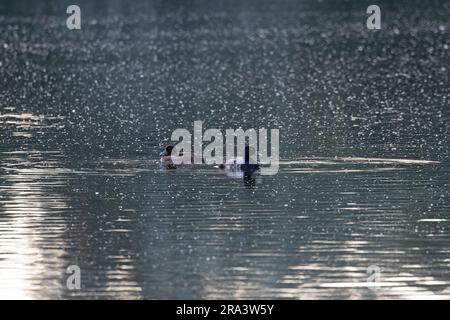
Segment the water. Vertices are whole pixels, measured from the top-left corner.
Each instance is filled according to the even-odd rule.
[[[0,10],[0,298],[295,298],[450,298],[450,236],[449,87],[449,1],[427,3],[399,1],[394,5],[382,2],[383,30],[373,33],[365,29],[365,5],[351,1],[338,4],[310,1],[171,2],[79,1],[82,11],[82,31],[70,31],[65,28],[65,7],[53,0],[30,4],[23,1],[1,1]],[[193,129],[193,120],[204,120],[206,128],[280,128],[281,165],[278,175],[259,177],[253,186],[245,185],[241,179],[232,179],[216,168],[204,166],[162,171],[157,156],[175,128]],[[68,265],[81,266],[82,290],[70,291],[66,287]],[[382,269],[375,289],[367,282],[371,265]]]

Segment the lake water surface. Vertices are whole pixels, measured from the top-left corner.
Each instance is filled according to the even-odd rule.
[[[78,1],[82,11],[82,30],[72,32],[65,27],[65,8],[59,1],[26,2],[22,1],[1,1],[0,7],[0,298],[226,299],[450,298],[450,125],[450,1],[396,1],[396,6],[379,0],[383,13],[383,29],[370,32],[365,26],[367,4],[355,0],[335,4],[330,1],[132,1]],[[193,129],[193,120],[203,120],[206,128],[275,128],[280,130],[280,170],[276,176],[258,176],[253,186],[210,166],[161,171],[158,156],[175,128]],[[77,264],[81,270],[81,290],[68,291],[66,267]],[[376,286],[368,279],[377,270]]]

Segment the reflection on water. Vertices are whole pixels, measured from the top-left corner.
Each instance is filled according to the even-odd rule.
[[[368,33],[361,31],[360,7],[347,0],[345,6],[306,1],[246,1],[186,6],[181,2],[132,1],[135,6],[119,0],[104,2],[79,0],[87,23],[79,33],[69,33],[60,23],[58,1],[34,2],[17,0],[0,3],[0,33],[4,42],[0,50],[0,298],[293,298],[450,298],[450,191],[448,78],[448,2],[443,3],[389,6],[393,24],[384,32]],[[175,127],[190,128],[193,120],[207,120],[210,128],[280,128],[280,170],[277,175],[248,177],[207,166],[160,170],[157,156]],[[65,270],[70,264],[81,266],[81,291],[68,291]],[[369,266],[379,267],[382,273],[375,284],[367,282]]]
[[[64,232],[67,226],[64,218],[60,215],[67,207],[64,196],[55,191],[65,185],[65,179],[58,170],[58,164],[56,159],[50,160],[52,155],[36,152],[14,152],[1,155],[2,169],[0,191],[1,197],[0,234],[0,298],[24,299],[41,297],[43,288],[48,288],[48,298],[60,296],[63,290],[62,282],[58,280],[62,275],[64,266],[62,257],[64,253]],[[36,161],[37,166],[32,165],[29,161]]]
[[[1,153],[0,281],[3,298],[70,297],[137,298],[338,298],[429,298],[448,297],[449,278],[447,273],[450,255],[447,245],[449,238],[448,201],[448,172],[438,163],[389,159],[308,159],[281,161],[279,175],[265,177],[250,190],[240,179],[230,178],[217,168],[185,168],[161,172],[157,161],[145,159],[105,159],[92,162],[72,163],[60,152],[31,151]],[[82,290],[77,293],[65,289],[65,268],[72,264],[80,265],[82,272]],[[382,269],[382,277],[376,288],[368,288],[367,267],[378,264]],[[391,169],[387,171],[376,170],[381,165]]]

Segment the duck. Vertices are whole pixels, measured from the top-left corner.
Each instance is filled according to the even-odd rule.
[[[167,169],[176,169],[176,167],[172,160],[172,152],[174,148],[174,146],[172,145],[167,145],[164,150],[160,153],[160,161],[162,166]]]
[[[219,168],[228,172],[233,173],[234,176],[237,173],[239,173],[239,176],[251,174],[253,174],[260,169],[260,166],[257,162],[256,164],[250,163],[250,153],[254,153],[254,149],[247,145],[244,150],[244,158],[240,157],[233,158],[228,160],[223,164],[219,165]]]

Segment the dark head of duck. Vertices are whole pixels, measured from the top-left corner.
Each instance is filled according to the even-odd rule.
[[[166,157],[171,156],[172,150],[173,152],[174,147],[173,145],[169,145],[167,146],[166,146],[164,150],[160,153],[160,157]]]
[[[176,167],[173,163],[171,158],[172,152],[174,148],[174,145],[167,145],[164,150],[160,153],[160,159],[163,166],[167,169],[176,169]]]
[[[259,164],[257,162],[257,155],[255,149],[249,146],[245,146],[244,157],[244,162],[245,163],[241,164],[240,168],[243,173],[243,177],[244,185],[250,188],[254,188],[256,181],[255,176],[256,170],[257,172],[260,168]]]
[[[260,166],[257,162],[257,157],[256,150],[253,148],[247,145],[246,147],[245,145],[244,156],[244,164],[241,164],[241,171],[243,171],[245,176],[246,172],[248,174],[252,174],[258,170],[259,170]]]

